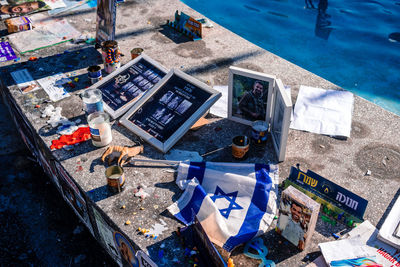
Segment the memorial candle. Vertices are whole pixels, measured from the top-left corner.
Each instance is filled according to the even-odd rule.
[[[88,116],[88,122],[90,130],[93,145],[98,147],[102,147],[108,145],[112,140],[112,136],[111,127],[109,121],[109,116],[107,113],[101,112],[94,112]]]

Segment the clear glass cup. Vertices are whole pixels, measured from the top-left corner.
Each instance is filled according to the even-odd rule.
[[[104,112],[94,112],[89,115],[87,120],[89,125],[91,135],[92,143],[94,146],[98,147],[102,147],[108,145],[112,140],[112,133],[110,123],[110,118],[108,114]]]
[[[86,115],[88,115],[95,112],[103,112],[103,108],[102,93],[99,89],[92,88],[85,90],[82,94],[82,99],[85,105],[85,109]]]

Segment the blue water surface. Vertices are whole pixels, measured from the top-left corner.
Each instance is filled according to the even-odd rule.
[[[388,110],[400,115],[400,1],[390,0],[353,0],[349,1],[339,0],[334,1],[318,0],[229,0],[182,0],[183,2],[212,20],[250,41],[277,55],[302,67]]]

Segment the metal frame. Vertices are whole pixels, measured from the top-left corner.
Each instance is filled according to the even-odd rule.
[[[142,53],[142,54],[133,60],[132,60],[126,64],[98,82],[88,88],[94,88],[98,89],[102,91],[102,87],[112,80],[114,80],[118,75],[137,63],[142,59],[143,59],[155,67],[162,72],[166,74],[168,73],[168,69],[163,66],[148,56]],[[140,98],[140,97],[131,100],[119,109],[115,110],[108,106],[103,100],[103,107],[106,112],[114,119],[119,117],[129,110],[129,108],[133,106]],[[148,91],[142,95],[143,96],[148,93]],[[154,84],[153,88],[156,86]]]

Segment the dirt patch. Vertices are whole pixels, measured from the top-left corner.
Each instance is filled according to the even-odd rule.
[[[362,172],[366,173],[369,169],[371,172],[371,176],[383,179],[400,179],[400,148],[393,146],[381,144],[370,144],[361,149],[356,155],[355,162]]]
[[[332,151],[333,150],[333,146],[331,145],[329,141],[329,137],[321,136],[317,136],[312,142],[311,146],[313,151],[318,154],[326,154]]]
[[[360,122],[354,121],[352,123],[351,132],[351,136],[354,138],[360,139],[365,138],[369,135],[371,131],[370,130],[366,125]]]
[[[194,58],[198,59],[212,56],[213,54],[212,50],[206,47],[206,43],[202,40],[198,40],[200,41],[182,43],[172,50],[175,54],[181,57],[188,58]]]
[[[158,43],[165,44],[170,43],[173,41],[167,37],[159,32],[155,33],[151,38],[151,40],[156,42]]]

